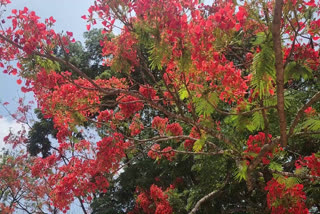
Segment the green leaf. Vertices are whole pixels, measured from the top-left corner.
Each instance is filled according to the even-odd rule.
[[[193,101],[195,105],[196,111],[198,115],[202,115],[206,117],[207,116],[211,115],[215,110],[211,104],[204,98],[203,97],[197,98],[199,97],[195,97],[194,96]],[[210,98],[213,99],[213,97]]]
[[[270,161],[269,167],[272,171],[273,170],[281,172],[283,171],[283,169],[282,165],[273,161],[271,163]]]
[[[202,136],[201,134],[201,138],[196,141],[193,146],[193,150],[196,152],[200,152],[202,149],[206,141],[207,137],[204,133]]]
[[[275,65],[274,67],[275,59],[274,52],[271,46],[271,45],[266,44],[261,47],[261,51],[254,56],[253,63],[253,68],[255,72],[256,76],[259,80],[262,80],[263,76],[266,74],[270,75],[273,78],[275,78]]]
[[[286,83],[289,79],[300,80],[301,78],[305,80],[309,79],[313,77],[312,73],[312,69],[310,69],[310,67],[306,65],[298,64],[298,63],[294,61],[287,64],[285,71],[285,81]]]
[[[285,93],[285,95],[284,106],[286,110],[290,108],[291,104],[295,102],[296,98],[294,96],[290,96]]]
[[[294,186],[299,183],[301,183],[301,179],[296,177],[290,177],[286,179],[285,182],[287,188],[290,188]]]
[[[260,32],[256,34],[256,37],[254,41],[252,41],[252,45],[255,45],[256,46],[261,44],[266,41],[266,34],[264,32]]]
[[[270,91],[269,90],[270,84],[270,78],[274,80],[276,72],[275,71],[275,59],[274,52],[272,46],[272,41],[268,41],[263,44],[259,45],[261,49],[260,52],[255,54],[252,65],[253,74],[251,83],[252,87],[256,89],[256,92],[259,92],[259,97],[261,98],[265,96],[266,92]]]
[[[264,121],[262,113],[259,111],[257,111],[253,113],[252,118],[252,123],[254,124],[255,128],[255,130],[262,129],[260,130],[264,129]]]
[[[320,128],[320,120],[318,119],[312,118],[308,118],[302,125],[304,129],[307,129],[311,131],[318,131]]]
[[[179,92],[179,96],[181,100],[183,100],[189,97],[188,91],[187,91],[185,87],[184,87],[180,89]]]
[[[236,174],[235,176],[236,180],[240,181],[239,182],[243,180],[247,180],[247,171],[248,167],[246,161],[242,161],[242,162],[238,167],[238,171],[237,169]]]

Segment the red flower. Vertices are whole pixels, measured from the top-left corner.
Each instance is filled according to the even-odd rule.
[[[261,148],[265,143],[266,142],[265,137],[265,133],[261,132],[260,132],[256,135],[250,135],[248,140],[247,143],[248,148],[243,152],[246,153],[254,153],[258,154],[261,150]],[[263,164],[268,165],[270,162],[269,158],[271,158],[273,157],[273,153],[271,152],[267,152],[262,159]],[[269,143],[271,141],[272,135],[269,134],[268,137],[267,143]],[[254,159],[254,156],[250,155],[245,156],[251,160]]]
[[[174,123],[167,125],[166,130],[167,134],[175,136],[183,135],[183,130],[179,123]]]
[[[303,185],[301,184],[296,184],[293,186],[287,187],[285,183],[285,181],[281,183],[274,179],[273,179],[268,182],[266,187],[265,188],[266,191],[268,191],[267,198],[268,207],[271,209],[272,213],[273,214],[299,213],[300,214],[308,214],[309,212],[305,205],[306,196],[304,192],[303,191]]]
[[[143,86],[142,84],[139,89],[139,92],[145,97],[152,100],[155,99],[159,98],[156,96],[156,92],[151,86],[147,85]]]
[[[168,122],[168,118],[162,118],[158,116],[154,117],[154,118],[152,122],[152,128],[156,129],[161,134],[163,134],[166,128]]]
[[[22,84],[22,81],[23,80],[19,79],[16,81],[18,85]]]
[[[315,114],[316,112],[316,110],[311,107],[309,107],[303,111],[308,115],[306,116],[311,116]]]
[[[129,95],[127,96],[125,96],[118,98],[119,103],[120,101],[119,107],[126,118],[128,118],[136,112],[137,112],[143,109],[144,105],[139,99],[133,96]]]

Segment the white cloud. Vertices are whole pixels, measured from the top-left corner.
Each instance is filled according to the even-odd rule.
[[[2,117],[4,118],[0,118],[0,152],[3,147],[8,148],[8,146],[3,142],[3,138],[9,134],[10,130],[15,133],[20,130],[22,129],[22,125],[14,121],[10,120],[6,119],[8,118]]]

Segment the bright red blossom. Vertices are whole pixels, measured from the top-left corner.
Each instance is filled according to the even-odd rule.
[[[272,135],[268,134],[268,139],[265,139],[265,133],[261,132],[257,133],[259,134],[253,136],[251,135],[250,135],[248,140],[247,143],[248,148],[244,151],[244,153],[248,153],[252,152],[257,154],[261,151],[261,147],[267,142],[268,143],[271,141]],[[265,164],[269,164],[270,162],[269,158],[271,158],[273,157],[273,153],[268,151],[262,159],[262,162]],[[247,157],[252,160],[253,158],[254,160],[254,156],[248,155]]]
[[[316,110],[311,107],[309,107],[303,111],[305,112],[307,116],[311,116],[315,114],[316,112]]]
[[[171,123],[173,124],[168,124],[166,128],[166,132],[169,136],[170,135],[176,136],[183,135],[183,130],[179,123]]]
[[[140,100],[138,100],[140,99],[130,95],[123,95],[121,98],[121,95],[118,99],[119,103],[120,102],[119,106],[121,110],[121,111],[124,115],[127,118],[131,116],[135,113],[143,109],[144,105]]]
[[[308,214],[309,212],[305,205],[306,196],[304,192],[303,191],[303,185],[301,184],[296,184],[290,187],[287,187],[285,183],[281,183],[274,179],[273,179],[268,182],[266,187],[265,190],[269,192],[268,193],[267,197],[268,207],[272,210],[272,214],[282,214],[291,213]]]
[[[148,191],[139,190],[142,192],[137,197],[135,210],[129,213],[135,214],[133,213],[139,213],[139,208],[143,210],[144,213],[149,214],[170,214],[173,212],[171,207],[168,201],[168,197],[164,191],[160,188],[157,186],[153,184],[150,188],[150,190]]]

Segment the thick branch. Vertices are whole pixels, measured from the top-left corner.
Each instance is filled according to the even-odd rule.
[[[274,17],[272,27],[272,31],[273,41],[275,56],[276,80],[277,88],[277,107],[279,120],[280,130],[280,139],[282,146],[286,147],[287,143],[286,126],[287,126],[286,121],[286,117],[284,107],[284,71],[283,58],[281,38],[281,22],[282,16],[283,0],[276,0],[275,2],[274,13]]]

